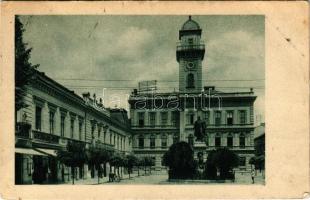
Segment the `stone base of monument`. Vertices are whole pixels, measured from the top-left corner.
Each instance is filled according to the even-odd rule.
[[[207,146],[205,142],[199,141],[195,141],[194,144],[194,148],[204,148],[204,150]]]

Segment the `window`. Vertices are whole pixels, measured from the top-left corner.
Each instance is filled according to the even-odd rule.
[[[91,127],[91,138],[94,139],[94,138],[95,124],[92,124]]]
[[[239,137],[239,144],[240,148],[245,148],[245,136],[242,132]]]
[[[143,112],[139,112],[138,115],[138,122],[140,127],[143,127],[144,125],[144,113]]]
[[[230,133],[227,138],[227,146],[229,147],[233,147],[233,135]]]
[[[51,111],[49,113],[49,121],[50,133],[53,134],[54,132],[54,125],[55,119],[54,121],[55,116],[55,112]]]
[[[83,122],[81,121],[79,121],[79,140],[82,140],[82,130]]]
[[[161,146],[162,148],[166,148],[167,146],[167,135],[165,134],[163,134],[161,140]]]
[[[101,128],[102,127],[98,126],[98,138],[100,138],[101,132]]]
[[[42,116],[41,118],[42,112],[42,108],[38,106],[36,106],[35,109],[35,126],[37,130],[41,130],[41,124]]]
[[[194,144],[194,137],[191,133],[188,137],[188,141],[189,145],[193,146]]]
[[[116,136],[114,134],[113,143],[115,147],[116,141]]]
[[[227,111],[226,116],[226,121],[227,125],[233,125],[233,111]]]
[[[190,72],[187,76],[187,88],[195,88],[194,81],[195,83],[194,77],[195,76],[191,73]]]
[[[239,113],[240,120],[240,124],[245,124],[246,122],[246,111],[244,110],[240,110]]]
[[[154,127],[156,122],[156,113],[154,112],[150,112],[149,114],[149,118],[150,126]]]
[[[245,166],[246,164],[246,158],[242,156],[240,156],[239,159],[239,166]]]
[[[166,125],[167,124],[168,114],[167,112],[161,112],[161,123],[162,125]]]
[[[110,133],[110,144],[112,144],[112,133]]]
[[[178,124],[178,112],[176,111],[172,111],[171,122],[173,126],[177,126]]]
[[[140,135],[138,139],[138,144],[140,149],[143,149],[144,147],[144,139],[143,135]]]
[[[107,133],[106,129],[104,132],[103,141],[105,144],[106,140],[106,131]]]
[[[65,115],[61,115],[61,136],[64,137],[65,133]]]
[[[215,114],[215,125],[221,125],[221,112],[220,111],[216,111]]]
[[[194,115],[195,117],[194,113],[191,113],[187,115],[187,124],[194,124]]]
[[[215,138],[215,145],[216,147],[220,147],[221,145],[221,137],[218,133]]]
[[[210,121],[209,123],[210,112],[209,111],[205,111],[207,112],[204,112],[204,120],[207,126],[208,124],[209,126]]]
[[[74,120],[75,122],[74,118],[71,118],[70,123],[70,137],[73,138],[74,134]]]
[[[193,38],[189,38],[188,40],[188,44],[191,45],[193,44]]]
[[[178,134],[174,134],[173,138],[173,142],[174,144],[178,142],[179,142],[179,138]]]
[[[156,137],[153,133],[150,138],[150,148],[155,148],[155,141]]]

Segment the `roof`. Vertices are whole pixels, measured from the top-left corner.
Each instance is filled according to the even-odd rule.
[[[195,21],[191,19],[191,16],[189,16],[189,18],[184,24],[183,23],[182,30],[199,30],[200,28],[199,24]]]

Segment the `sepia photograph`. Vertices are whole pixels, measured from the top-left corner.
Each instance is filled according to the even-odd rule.
[[[292,199],[309,198],[310,188],[309,113],[310,109],[309,58],[309,6],[307,2],[297,1],[286,2],[280,1],[176,1],[118,1],[86,2],[63,1],[57,2],[8,1],[1,2],[0,27],[0,128],[0,199],[128,199],[194,199]]]
[[[16,114],[15,145],[15,184],[211,184],[265,184],[265,144],[264,93],[265,83],[264,48],[265,19],[263,15],[188,15],[84,16],[16,15],[15,20],[15,110]]]

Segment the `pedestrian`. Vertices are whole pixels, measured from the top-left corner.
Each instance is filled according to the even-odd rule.
[[[254,181],[255,173],[253,169],[251,172],[252,184],[254,184]]]

